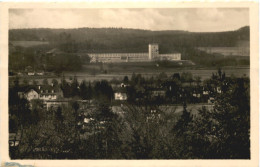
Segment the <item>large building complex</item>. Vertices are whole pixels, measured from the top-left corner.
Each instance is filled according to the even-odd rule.
[[[159,45],[154,43],[155,44],[149,44],[148,49],[148,53],[91,53],[87,55],[89,55],[91,59],[90,62],[94,63],[95,62],[101,62],[105,63],[116,62],[146,62],[156,60],[167,60],[172,61],[181,60],[181,54],[179,53],[163,54],[159,54]]]

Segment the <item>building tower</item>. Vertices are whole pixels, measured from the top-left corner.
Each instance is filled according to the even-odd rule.
[[[149,44],[149,48],[148,46],[149,52],[149,60],[153,60],[155,58],[159,56],[159,48],[158,44],[154,43],[153,44]]]

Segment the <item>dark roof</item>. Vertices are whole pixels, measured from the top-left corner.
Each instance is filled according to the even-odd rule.
[[[22,92],[26,93],[32,90],[37,91],[35,92],[39,93],[39,91],[36,86],[30,85],[26,86],[22,87],[21,86],[20,91],[24,91]]]
[[[27,85],[29,86],[25,86],[20,88],[20,93],[21,91],[26,93],[27,92],[31,90],[33,90],[37,92],[37,93],[41,93],[41,90],[43,90],[43,91],[42,95],[43,93],[48,94],[54,94],[61,91],[59,87],[60,86],[55,85],[57,86],[46,85],[36,85],[37,86],[33,85]],[[54,93],[51,93],[52,90],[54,90]],[[48,90],[48,93],[46,93],[46,90]],[[39,87],[39,86],[40,86],[40,90]]]
[[[9,140],[20,140],[21,136],[21,133],[17,132],[19,133],[9,133]]]
[[[126,88],[120,87],[116,88],[114,90],[115,93],[126,93]]]
[[[56,95],[57,92],[51,93],[52,92],[48,93],[39,93],[42,95]]]
[[[37,85],[37,89],[39,89],[39,86],[40,86],[40,90],[51,90],[49,91],[53,90],[57,90],[55,91],[60,90],[59,86],[57,85],[51,86],[53,85],[41,85]]]
[[[33,89],[29,89],[24,92],[25,93],[26,93],[32,90],[38,93],[39,95],[39,91],[36,91],[38,90],[31,88]]]
[[[56,54],[63,53],[63,52],[56,48],[52,49],[49,51],[45,53],[49,54]]]

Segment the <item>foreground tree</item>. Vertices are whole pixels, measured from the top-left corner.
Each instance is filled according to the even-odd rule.
[[[249,84],[249,80],[245,78],[236,78],[233,84],[230,85],[229,90],[224,94],[220,94],[217,98],[215,109],[213,113],[213,117],[216,121],[216,127],[218,131],[216,135],[217,139],[218,139],[217,144],[217,155],[221,158],[250,158],[250,142],[249,138],[250,132],[250,111]]]
[[[193,139],[193,143],[190,143],[192,147],[191,151],[194,156],[198,158],[231,159],[250,159],[250,113],[249,82],[248,78],[237,78],[231,81],[230,79],[228,86],[228,91],[223,91],[216,96],[215,106],[213,110],[206,110],[206,108],[202,108],[198,115],[189,128],[194,130],[190,137],[194,138]]]

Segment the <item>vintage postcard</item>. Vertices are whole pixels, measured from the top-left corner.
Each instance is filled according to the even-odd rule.
[[[1,166],[167,166],[258,166],[259,160],[259,105],[258,22],[258,2],[228,2],[222,3],[212,2],[188,3],[163,2],[134,2],[36,3],[0,3],[1,17],[0,35],[1,63]]]

